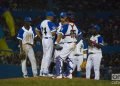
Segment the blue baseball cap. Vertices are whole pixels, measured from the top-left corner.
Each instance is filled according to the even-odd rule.
[[[61,12],[60,15],[61,18],[67,17],[67,13],[65,12]]]
[[[46,13],[46,16],[50,16],[54,17],[55,16],[54,12],[50,11]]]
[[[31,22],[32,21],[31,17],[25,17],[24,20],[26,22]]]
[[[98,24],[94,24],[90,25],[95,29],[97,30],[95,31],[100,31],[101,28],[100,27]]]

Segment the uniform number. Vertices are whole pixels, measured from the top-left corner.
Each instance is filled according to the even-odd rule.
[[[43,33],[46,35],[47,33],[46,28],[42,28]]]

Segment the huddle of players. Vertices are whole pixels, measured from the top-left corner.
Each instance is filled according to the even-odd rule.
[[[41,65],[39,76],[46,76],[44,77],[50,76],[49,71],[49,67],[52,60],[53,54],[54,51],[54,59],[55,65],[54,69],[53,78],[61,79],[62,77],[72,79],[72,73],[75,69],[77,66],[77,76],[80,76],[81,72],[81,70],[80,66],[82,63],[87,61],[86,68],[86,78],[89,79],[90,79],[90,75],[92,66],[94,67],[95,77],[96,80],[99,80],[100,76],[100,64],[102,56],[102,53],[101,48],[103,45],[103,39],[99,33],[98,34],[99,30],[97,30],[95,25],[91,30],[91,32],[92,34],[90,39],[86,40],[86,44],[84,38],[82,38],[82,33],[71,19],[72,15],[70,15],[65,12],[61,12],[60,15],[60,22],[58,28],[52,21],[54,20],[55,14],[51,11],[46,13],[46,19],[42,21],[40,25],[38,25],[34,30],[30,25],[31,19],[30,17],[26,17],[24,21],[25,21],[25,23],[23,27],[19,30],[17,37],[20,41],[20,53],[26,52],[26,57],[28,57],[31,63],[33,74],[34,77],[37,77],[37,69],[35,57],[33,49],[34,39],[37,36],[42,39],[43,52],[43,56],[42,60]],[[21,60],[22,66],[23,77],[26,78],[28,77],[26,66],[26,58],[25,58]],[[59,50],[54,49],[54,46],[61,46],[62,48],[63,49]],[[63,62],[66,62],[67,65],[65,70],[63,72]]]

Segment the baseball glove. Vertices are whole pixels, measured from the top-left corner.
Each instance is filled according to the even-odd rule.
[[[63,48],[63,47],[57,44],[55,44],[54,47],[56,50],[62,50]]]
[[[26,58],[26,54],[24,50],[23,52],[20,52],[19,57],[21,60],[25,59]]]
[[[88,62],[84,61],[83,62],[80,66],[82,70],[85,70],[86,68],[86,63]]]

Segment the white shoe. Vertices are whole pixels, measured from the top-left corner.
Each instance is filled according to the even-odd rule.
[[[49,74],[46,76],[50,77],[53,77],[53,74]]]
[[[28,75],[23,75],[24,78],[29,78]]]
[[[38,76],[42,77],[44,75],[41,74]]]
[[[67,78],[72,79],[72,74],[69,74],[67,77]]]
[[[35,77],[39,77],[36,75],[32,76]]]
[[[56,77],[57,79],[61,79],[62,78],[62,74]]]
[[[44,77],[47,77],[47,75],[45,74],[41,75]]]

